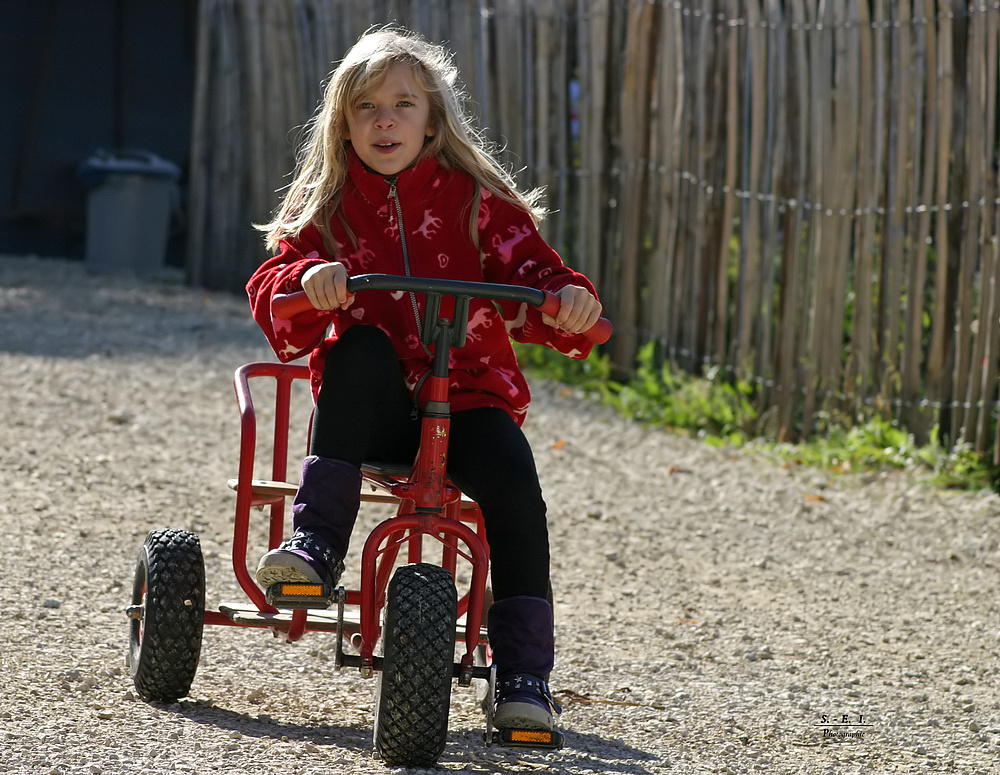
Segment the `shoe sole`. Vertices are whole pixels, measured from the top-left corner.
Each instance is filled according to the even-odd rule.
[[[516,729],[552,731],[554,727],[552,714],[534,703],[512,701],[503,703],[497,707],[492,724],[498,729]]]
[[[278,583],[295,583],[322,584],[326,581],[319,577],[306,561],[294,553],[289,552],[278,554],[270,553],[262,558],[256,572],[256,579],[259,585],[266,588]]]

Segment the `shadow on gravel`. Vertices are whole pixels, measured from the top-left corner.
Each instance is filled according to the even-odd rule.
[[[363,752],[371,752],[371,728],[363,726],[318,724],[307,725],[281,722],[266,716],[253,716],[224,708],[196,705],[162,706],[162,708],[195,723],[213,727],[217,729],[237,732],[246,737],[305,743],[333,746],[342,749]]]
[[[460,767],[463,772],[477,773],[514,772],[552,772],[593,773],[597,775],[653,775],[643,764],[666,764],[660,757],[628,745],[622,740],[565,730],[565,747],[557,753],[500,748],[496,746],[487,748],[483,742],[482,730],[467,730],[449,733],[449,742],[438,764],[445,769]],[[371,727],[367,725],[310,725],[283,723],[265,716],[261,718],[223,708],[188,704],[164,705],[153,703],[165,711],[172,712],[192,722],[239,734],[247,737],[331,747],[367,755],[372,751]],[[489,756],[484,760],[470,760],[469,753],[478,751]],[[527,765],[527,769],[516,769],[519,763]]]
[[[575,767],[584,771],[589,767],[594,773],[625,773],[639,775],[651,772],[643,766],[643,762],[654,763],[664,763],[660,757],[643,750],[630,746],[620,739],[609,739],[593,734],[564,730],[565,738],[565,747],[562,753],[565,758],[568,753],[573,758],[566,761],[572,761]]]
[[[448,769],[459,768],[462,772],[477,773],[502,773],[536,772],[606,775],[651,775],[654,771],[646,768],[645,764],[659,765],[654,772],[661,772],[664,762],[660,757],[628,745],[622,740],[564,730],[565,747],[555,753],[504,748],[496,746],[487,748],[483,742],[483,730],[469,729],[459,732],[451,731],[448,744],[439,762],[442,767]],[[488,752],[489,761],[470,761],[468,753],[473,751]]]

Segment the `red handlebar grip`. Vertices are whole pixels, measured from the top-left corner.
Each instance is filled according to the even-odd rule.
[[[582,334],[596,344],[603,344],[609,340],[612,333],[612,326],[611,321],[606,318],[601,317],[591,328]],[[542,313],[554,318],[558,313],[560,306],[560,301],[559,297],[549,291],[545,291],[545,300],[542,305],[538,308]]]
[[[300,313],[315,309],[304,291],[287,294],[277,294],[272,297],[271,306],[272,314],[276,317],[281,319],[288,320]]]

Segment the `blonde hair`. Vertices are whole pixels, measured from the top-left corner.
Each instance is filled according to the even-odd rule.
[[[416,82],[427,95],[430,103],[429,123],[437,130],[424,146],[423,155],[433,155],[445,168],[463,170],[476,181],[470,216],[470,237],[478,248],[478,214],[483,188],[499,198],[526,210],[538,223],[545,213],[538,203],[542,191],[519,192],[511,175],[494,156],[492,144],[478,131],[463,108],[464,95],[457,85],[458,72],[448,51],[408,31],[385,27],[364,33],[332,73],[319,108],[306,126],[305,140],[298,155],[294,177],[272,221],[255,227],[265,232],[266,247],[275,252],[280,239],[297,236],[306,226],[315,225],[332,254],[335,248],[330,221],[337,207],[348,172],[347,140],[347,111],[380,85],[392,65],[401,61],[411,66]]]

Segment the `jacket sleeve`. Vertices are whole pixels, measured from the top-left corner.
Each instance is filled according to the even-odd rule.
[[[479,226],[484,278],[489,282],[526,286],[556,293],[567,285],[582,286],[597,298],[596,289],[586,276],[566,266],[559,255],[540,235],[530,215],[521,209],[493,196],[484,190],[479,215]],[[594,345],[583,334],[572,334],[544,324],[541,311],[531,305],[512,302],[498,302],[509,335],[519,342],[545,345],[575,359],[585,359]]]
[[[302,277],[310,267],[330,261],[317,231],[309,226],[295,239],[280,241],[278,254],[264,262],[252,275],[246,286],[253,317],[260,327],[279,360],[286,363],[312,351],[323,341],[331,321],[330,311],[311,310],[297,314],[291,321],[274,316],[270,303],[274,296],[302,290]]]

